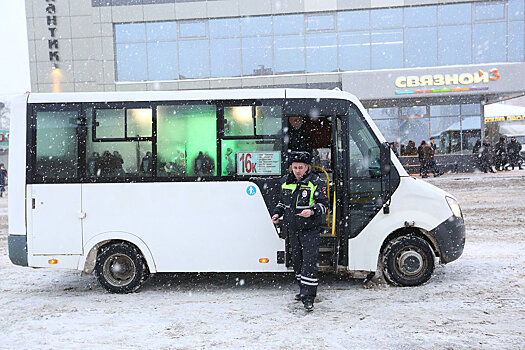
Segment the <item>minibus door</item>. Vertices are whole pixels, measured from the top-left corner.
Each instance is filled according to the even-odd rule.
[[[348,179],[347,175],[348,171],[348,166],[346,161],[348,149],[344,147],[348,142],[343,131],[343,127],[345,123],[345,116],[333,116],[334,121],[332,129],[332,160],[333,182],[334,190],[331,195],[331,201],[330,205],[331,211],[330,226],[331,235],[335,236],[334,249],[332,259],[332,267],[336,273],[338,269],[338,265],[345,264],[346,258],[345,248],[347,247],[347,243],[345,239],[345,227],[349,227],[350,223],[350,217],[348,213],[349,208],[343,203],[348,203]]]
[[[82,224],[83,214],[81,210],[81,186],[78,182],[80,173],[79,166],[80,145],[79,138],[81,106],[77,104],[44,104],[31,107],[32,122],[31,135],[31,170],[32,184],[28,193],[28,208],[30,208],[30,218],[28,222],[28,230],[31,234],[32,239],[29,247],[32,254],[37,255],[82,254]]]

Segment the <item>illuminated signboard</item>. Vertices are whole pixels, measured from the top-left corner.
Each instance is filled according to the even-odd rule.
[[[488,90],[488,86],[472,87],[442,88],[451,85],[459,86],[464,85],[483,84],[487,84],[500,78],[500,74],[498,69],[494,68],[487,72],[480,70],[474,73],[446,74],[441,74],[417,76],[400,76],[396,78],[395,83],[396,87],[401,88],[418,88],[427,87],[424,89],[395,91],[397,95],[402,94],[435,93],[440,92],[478,91],[484,90]],[[438,87],[437,89],[433,89],[432,87]]]
[[[484,118],[485,123],[491,122],[508,121],[521,120],[525,120],[525,115],[515,115],[513,116],[504,116],[492,117],[488,117]]]
[[[277,151],[275,152],[237,152],[237,175],[281,175],[281,153]]]

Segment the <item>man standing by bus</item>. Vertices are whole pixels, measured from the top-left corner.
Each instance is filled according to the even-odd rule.
[[[302,301],[307,312],[313,310],[313,305],[317,290],[318,280],[318,261],[320,231],[319,226],[321,217],[326,214],[328,207],[328,201],[326,193],[326,186],[317,175],[312,173],[310,166],[311,157],[309,152],[292,152],[290,156],[291,172],[282,178],[281,185],[280,200],[273,212],[272,221],[275,225],[279,223],[279,218],[284,215],[283,222],[284,226],[287,230],[292,250],[292,262],[295,275],[300,287],[300,292],[294,299]]]

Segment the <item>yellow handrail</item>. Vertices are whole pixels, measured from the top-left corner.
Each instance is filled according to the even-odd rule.
[[[327,191],[327,195],[328,203],[330,202],[330,181],[329,176],[326,170],[323,168],[319,166],[312,166],[312,169],[317,169],[323,171],[326,176]],[[329,226],[330,224],[330,213],[328,209],[327,211],[327,222]],[[334,232],[335,228],[333,228],[332,231],[332,236],[334,236]],[[334,212],[335,210],[335,201],[334,203]],[[334,193],[334,200],[335,198],[335,191]]]

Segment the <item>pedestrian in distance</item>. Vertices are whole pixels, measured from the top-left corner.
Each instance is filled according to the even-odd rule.
[[[513,171],[516,165],[521,171],[522,169],[520,158],[521,144],[513,137],[512,136],[511,140],[507,146],[508,160],[509,164],[512,168]]]
[[[441,176],[443,174],[439,169],[437,165],[437,163],[435,159],[435,155],[437,151],[437,146],[433,137],[431,137],[430,140],[430,146],[432,149],[433,150],[431,163],[430,166],[433,170],[434,176],[435,177]]]
[[[418,158],[420,165],[420,169],[419,174],[420,176],[424,175],[426,168],[425,170],[424,154],[424,150],[423,150],[426,145],[426,141],[424,140],[422,140],[420,145],[418,146],[417,151]]]
[[[273,211],[272,222],[277,225],[280,221],[280,217],[284,217],[282,229],[287,231],[292,251],[292,264],[296,279],[299,285],[300,293],[295,296],[295,300],[302,301],[306,311],[313,311],[314,301],[317,293],[318,279],[318,261],[321,217],[327,213],[328,207],[328,202],[325,185],[316,174],[312,173],[310,165],[311,155],[307,152],[290,152],[291,172],[281,179],[281,188],[279,202]]]
[[[485,140],[482,145],[480,149],[480,166],[482,171],[486,173],[489,171],[493,173],[495,173],[494,169],[493,168],[493,155],[491,146],[489,141]]]
[[[0,197],[3,197],[3,193],[5,192],[5,187],[7,175],[7,171],[5,167],[4,163],[0,163]]]
[[[496,170],[501,171],[503,171],[507,162],[507,152],[506,141],[505,137],[500,137],[499,141],[494,145],[494,163]]]

